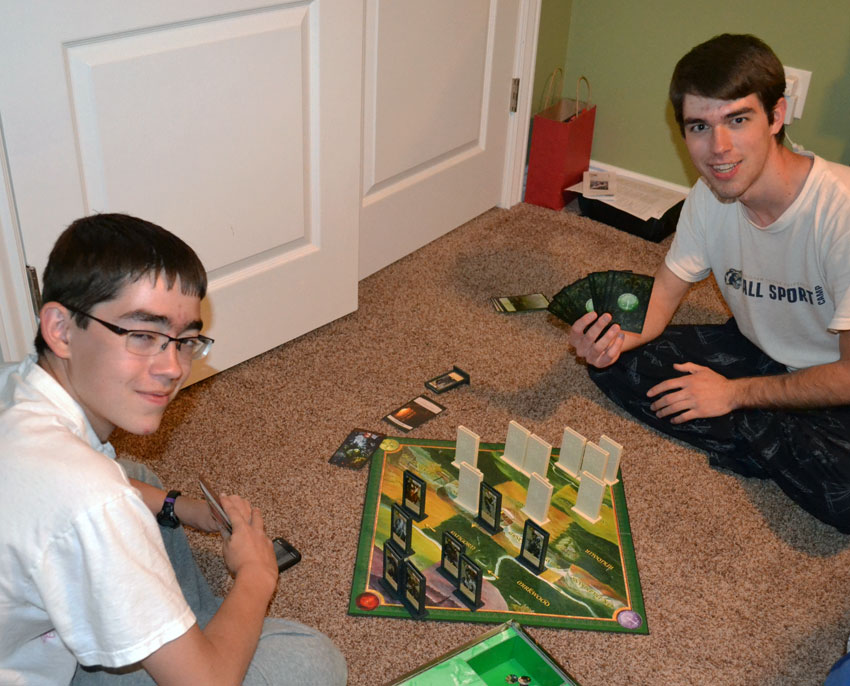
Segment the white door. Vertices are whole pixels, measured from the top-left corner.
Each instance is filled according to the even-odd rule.
[[[303,0],[265,5],[244,0],[150,0],[124,3],[110,0],[0,1],[0,145],[7,164],[0,164],[0,202],[5,198],[12,210],[0,213],[5,241],[8,259],[9,232],[18,227],[26,262],[42,271],[54,239],[73,218],[100,211],[120,211],[144,217],[174,231],[195,248],[209,272],[210,292],[203,312],[207,333],[217,341],[204,367],[194,370],[194,381],[260,353],[356,309],[363,4],[352,0]]]
[[[533,39],[540,8],[515,0],[367,0],[365,49],[364,98],[363,194],[360,236],[360,278],[365,277],[494,206],[502,203],[505,174],[516,174],[517,165],[506,164],[512,153],[508,146],[512,81],[524,38],[521,20],[534,22]],[[526,64],[522,71],[530,74],[534,64]]]

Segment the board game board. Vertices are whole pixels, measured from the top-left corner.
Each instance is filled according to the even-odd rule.
[[[551,534],[545,570],[538,576],[518,562],[525,516],[522,512],[529,478],[502,459],[504,444],[480,444],[477,466],[487,482],[502,493],[502,531],[494,536],[486,532],[471,514],[454,503],[458,482],[458,470],[453,465],[455,442],[409,438],[386,438],[372,458],[349,608],[349,614],[409,618],[409,612],[382,586],[383,546],[389,536],[391,504],[401,502],[403,473],[408,468],[426,481],[425,519],[414,523],[411,560],[425,574],[427,619],[498,623],[513,619],[521,624],[642,634],[648,631],[622,481],[606,487],[600,521],[593,525],[573,511],[579,483],[550,462],[548,478],[554,489],[546,530]],[[473,612],[454,593],[456,586],[440,572],[442,532],[449,531],[466,544],[468,554],[485,569],[481,607]]]

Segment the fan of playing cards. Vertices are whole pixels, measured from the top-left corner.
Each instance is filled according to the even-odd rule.
[[[623,330],[640,334],[642,330],[654,281],[653,277],[625,271],[610,270],[605,272],[595,272],[565,287],[555,295],[547,309],[570,325],[588,312],[594,311],[600,314],[607,312],[613,316],[612,322],[620,325]]]

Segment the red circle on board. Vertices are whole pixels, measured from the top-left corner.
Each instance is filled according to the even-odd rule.
[[[355,600],[357,606],[362,609],[368,611],[376,609],[379,604],[379,598],[374,593],[368,592],[363,592]]]

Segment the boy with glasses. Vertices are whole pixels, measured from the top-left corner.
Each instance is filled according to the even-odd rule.
[[[276,559],[259,511],[237,496],[220,497],[234,529],[223,545],[224,559],[235,580],[225,599],[215,598],[194,562],[180,522],[204,531],[219,530],[206,502],[162,490],[155,476],[141,465],[117,460],[107,439],[116,426],[135,434],[152,434],[189,373],[192,360],[205,356],[214,342],[201,333],[200,303],[206,292],[206,272],[195,254],[181,239],[153,224],[127,215],[103,214],[77,220],[58,238],[45,269],[43,299],[35,356],[0,369],[0,561],[0,682],[51,684],[181,684],[254,683],[345,684],[345,661],[327,637],[298,623],[264,617],[278,578]]]

